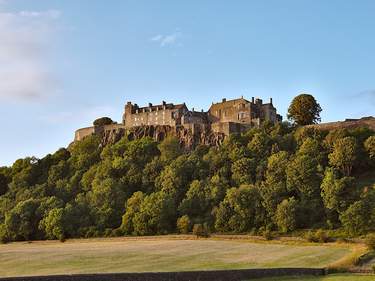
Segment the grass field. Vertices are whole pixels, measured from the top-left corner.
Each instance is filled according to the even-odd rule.
[[[44,275],[57,274],[126,272],[172,271],[223,269],[258,268],[283,267],[324,267],[350,253],[350,249],[346,246],[306,245],[289,245],[277,243],[258,243],[235,240],[201,239],[173,239],[166,237],[155,237],[138,239],[126,238],[74,240],[63,243],[55,241],[33,242],[34,243],[20,242],[0,245],[0,276]]]
[[[302,277],[298,276],[294,277],[281,277],[273,278],[261,279],[257,279],[260,281],[297,281],[295,280],[302,281],[374,281],[375,279],[375,275],[371,275],[343,274],[337,274],[332,275],[319,277]]]

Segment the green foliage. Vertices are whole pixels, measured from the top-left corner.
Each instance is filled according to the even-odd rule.
[[[285,233],[291,231],[295,230],[297,225],[296,219],[297,209],[297,204],[296,200],[292,197],[288,199],[284,199],[277,207],[276,215],[275,220],[276,218],[276,223],[280,230]]]
[[[99,126],[110,125],[114,123],[112,119],[108,117],[102,117],[97,119],[93,122],[94,127],[95,126]]]
[[[337,173],[331,168],[326,168],[325,175],[321,185],[321,194],[324,204],[327,209],[337,211],[335,212],[339,213],[343,212],[353,200],[353,192],[354,178],[348,177],[338,178]]]
[[[258,189],[253,186],[245,185],[238,188],[232,188],[228,190],[224,200],[220,204],[216,212],[215,228],[219,231],[224,232],[243,232],[251,230],[254,227],[259,227],[263,218],[263,212],[261,204],[261,198]]]
[[[141,192],[135,192],[132,196],[132,197],[127,200],[125,213],[122,218],[122,222],[121,227],[124,233],[129,234],[133,234],[134,232],[134,226],[133,221],[136,214],[140,211],[140,207],[144,199],[144,194]]]
[[[322,110],[319,104],[312,95],[306,94],[301,94],[294,98],[288,110],[288,119],[292,120],[295,123],[299,125],[307,125],[314,124],[320,121],[320,113]]]
[[[193,234],[198,238],[202,237],[205,238],[209,237],[209,230],[206,224],[194,224],[193,229]]]
[[[161,191],[150,194],[145,197],[140,206],[139,212],[136,213],[133,220],[134,229],[134,233],[138,235],[143,235],[160,234],[167,233],[171,231],[175,228],[175,207],[173,197]]]
[[[162,141],[158,146],[159,149],[161,154],[161,160],[168,162],[169,162],[181,155],[183,153],[180,142],[179,141],[176,137],[168,137]]]
[[[368,235],[367,234],[365,242],[369,250],[374,251],[375,251],[375,233],[373,233]]]
[[[360,201],[356,201],[356,202],[349,206],[349,208],[339,216],[343,226],[346,230],[349,235],[357,235],[367,231],[368,227],[368,220],[366,219],[368,212],[364,203],[364,202]]]
[[[183,217],[178,218],[177,223],[177,228],[180,233],[185,234],[189,233],[191,228],[191,222],[188,216],[187,215],[181,216]]]
[[[128,235],[149,235],[179,232],[184,233],[191,231],[193,225],[200,225],[208,231],[239,233],[261,233],[268,237],[276,227],[284,233],[304,228],[311,229],[326,227],[335,231],[347,232],[351,235],[362,235],[375,230],[375,192],[372,174],[374,170],[373,151],[374,133],[368,129],[335,130],[327,133],[310,126],[296,128],[287,123],[273,125],[267,124],[249,130],[241,135],[232,135],[219,147],[199,146],[191,151],[182,151],[178,139],[167,137],[161,144],[148,137],[132,140],[127,135],[117,142],[103,147],[99,136],[91,136],[73,144],[67,149],[63,148],[40,159],[29,157],[17,160],[11,167],[0,167],[0,239],[4,242],[18,240],[49,239]]]
[[[0,224],[0,243],[3,243],[4,244],[10,241],[10,238],[5,224]]]
[[[66,218],[64,212],[64,208],[55,208],[50,211],[49,212],[47,216],[40,222],[39,227],[40,228],[44,230],[48,239],[59,239],[60,241],[64,241],[66,237],[65,229],[67,229],[65,225],[66,225]]]
[[[350,176],[357,156],[356,145],[356,141],[354,137],[346,137],[337,140],[334,144],[332,153],[329,154],[329,163],[334,167],[340,170],[343,175]]]
[[[375,136],[370,136],[365,142],[364,144],[365,148],[368,153],[370,158],[374,160],[375,160]]]

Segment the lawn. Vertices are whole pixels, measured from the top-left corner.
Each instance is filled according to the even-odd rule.
[[[374,281],[375,279],[375,275],[368,275],[348,274],[335,274],[326,276],[318,277],[302,277],[298,276],[294,277],[282,277],[272,278],[262,279],[258,279],[256,280],[263,281],[297,281],[295,280],[302,281]]]
[[[20,242],[0,245],[0,276],[42,275],[59,274],[94,273],[121,272],[179,271],[198,270],[286,267],[324,267],[350,253],[350,249],[346,246],[312,245],[293,245],[277,243],[258,243],[239,240],[198,239],[174,239],[166,237],[154,237],[137,239],[131,238],[94,239],[70,240],[64,243],[54,241],[32,242],[34,243]]]

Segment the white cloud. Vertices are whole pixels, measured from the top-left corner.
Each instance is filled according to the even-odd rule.
[[[173,45],[177,43],[178,39],[182,37],[182,33],[179,31],[177,31],[171,34],[165,35],[163,35],[159,34],[152,37],[150,40],[158,43],[160,47],[164,47],[169,45]]]
[[[12,12],[0,11],[0,99],[5,100],[26,100],[46,97],[55,91],[55,80],[48,67],[48,55],[56,21],[60,16],[60,12],[56,10],[50,10],[46,11],[28,11]]]

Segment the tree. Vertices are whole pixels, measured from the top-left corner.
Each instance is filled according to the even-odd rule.
[[[66,222],[67,224],[65,217],[64,208],[53,208],[48,214],[40,223],[39,228],[44,230],[48,239],[59,239],[60,241],[64,241],[66,237]]]
[[[94,127],[95,126],[101,126],[114,124],[114,122],[111,118],[107,117],[102,117],[97,119],[93,122]]]
[[[169,162],[175,159],[183,153],[180,142],[179,141],[176,137],[168,137],[162,141],[158,146],[159,149],[161,153],[161,160],[168,162]]]
[[[315,124],[321,121],[320,114],[322,110],[319,104],[312,95],[306,94],[301,94],[294,98],[288,110],[288,119],[300,126]]]
[[[370,136],[364,143],[366,151],[368,152],[370,159],[375,160],[375,136]]]
[[[351,137],[346,137],[337,140],[334,144],[333,151],[328,156],[330,165],[340,170],[344,175],[349,176],[351,175],[351,172],[354,165],[354,161],[356,160],[356,152],[357,147],[355,138]]]
[[[175,228],[176,219],[176,215],[174,201],[170,195],[160,191],[151,194],[145,197],[141,204],[139,212],[136,213],[133,221],[134,223],[134,233],[138,235],[142,235],[161,234],[167,233]]]
[[[267,163],[267,169],[265,179],[261,184],[260,192],[262,197],[262,202],[267,212],[269,218],[272,218],[274,215],[278,204],[284,199],[288,197],[288,193],[286,181],[287,181],[286,169],[289,163],[289,157],[288,153],[284,151],[279,152],[274,154],[269,157]]]
[[[190,218],[195,219],[200,218],[204,220],[206,216],[209,216],[211,204],[210,191],[206,183],[198,180],[194,180],[190,185],[189,189],[186,194],[186,196],[183,200],[179,206],[179,210],[181,214],[188,215]]]
[[[319,190],[321,177],[318,172],[318,164],[316,160],[310,156],[301,154],[295,157],[289,164],[286,170],[287,178],[287,186],[290,191],[298,193],[301,199],[309,199],[319,197]]]
[[[38,225],[41,218],[40,214],[38,211],[39,201],[34,199],[28,199],[28,200],[20,202],[10,212],[6,214],[5,220],[5,224],[8,232],[11,238],[15,240],[22,239],[26,240],[30,240],[38,238]]]
[[[244,157],[234,162],[232,166],[232,177],[235,182],[238,186],[242,184],[250,184],[254,183],[256,165],[255,160],[247,157]]]
[[[351,205],[347,210],[340,215],[340,220],[347,233],[351,235],[358,235],[363,233],[367,231],[368,229],[368,220],[365,218],[369,218],[368,214],[368,210],[366,210],[366,207],[363,201],[357,201]]]
[[[352,203],[352,195],[353,191],[354,178],[348,177],[338,178],[337,173],[331,168],[327,168],[325,172],[324,178],[321,184],[321,195],[325,207],[330,210],[336,211],[337,213],[341,213],[348,208],[348,205]]]
[[[219,231],[224,232],[236,232],[238,233],[251,230],[253,228],[259,227],[263,219],[263,209],[261,205],[261,199],[259,191],[256,187],[249,185],[244,185],[238,188],[233,188],[229,189],[224,199],[220,204],[216,212],[215,228]]]
[[[296,215],[297,213],[297,201],[293,198],[295,197],[292,197],[288,199],[284,199],[277,207],[276,214],[276,223],[280,230],[285,233],[291,231],[295,230],[297,225]]]
[[[140,207],[143,201],[145,196],[142,192],[135,192],[132,196],[132,197],[127,200],[125,213],[122,218],[122,221],[121,228],[125,234],[133,234],[134,232],[134,221],[133,221],[136,214],[140,211]]]
[[[187,215],[181,216],[183,217],[178,218],[177,223],[177,229],[178,229],[180,233],[185,234],[189,233],[189,232],[191,228],[191,222],[188,216]]]

